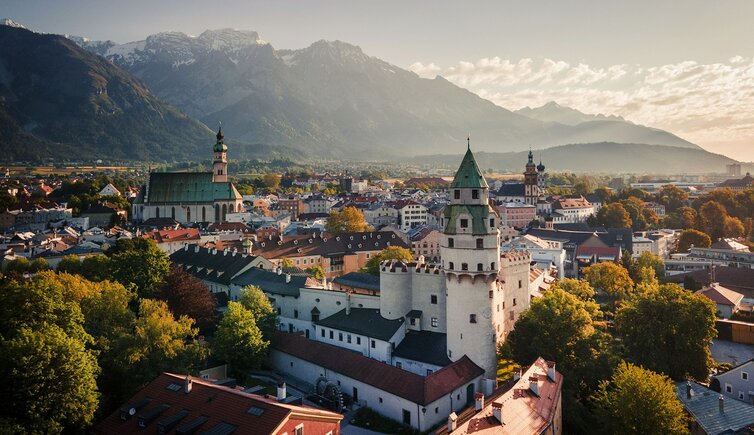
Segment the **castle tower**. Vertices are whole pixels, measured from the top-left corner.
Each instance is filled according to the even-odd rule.
[[[498,279],[500,257],[499,218],[489,203],[489,188],[469,147],[450,187],[451,203],[445,208],[442,223],[444,230],[441,243],[441,253],[447,288],[447,308],[446,312],[448,357],[454,361],[465,355],[485,370],[485,379],[496,379],[496,344],[503,336],[503,312],[497,310],[497,305],[503,302],[502,286]]]
[[[547,175],[545,172],[545,167],[540,159],[540,163],[537,167],[538,177],[537,181],[538,179],[539,196],[544,198],[547,187]]]
[[[537,168],[533,160],[533,154],[530,149],[524,174],[525,196],[525,204],[536,205],[539,196],[538,175]]]
[[[227,171],[227,147],[223,141],[224,137],[220,127],[216,135],[217,141],[213,148],[214,153],[213,174],[213,182],[228,182]]]

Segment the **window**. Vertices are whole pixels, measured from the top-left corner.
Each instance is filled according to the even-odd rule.
[[[324,339],[325,335],[325,330],[323,329],[321,329],[321,337],[323,337]]]
[[[335,331],[331,330],[329,332],[329,337],[331,340],[334,339],[334,332]]]
[[[739,391],[738,396],[739,400],[744,400],[744,393],[741,391]]]
[[[347,343],[351,343],[352,342],[352,338],[351,334],[348,334],[347,337]]]
[[[453,262],[449,262],[449,265],[448,269],[450,270],[454,270],[454,264]]]
[[[431,320],[431,326],[434,327],[438,327],[438,318],[434,317],[432,317]]]
[[[359,345],[361,344],[361,339],[358,335],[356,338],[356,344]]]
[[[491,228],[494,228],[495,224],[495,222],[494,218],[490,218],[489,220],[489,224]]]
[[[426,375],[428,376],[432,374],[433,372],[433,370],[431,369],[427,369],[426,371]]]
[[[454,199],[460,199],[460,190],[454,190]]]
[[[298,318],[298,310],[295,310],[294,308],[294,318]]]
[[[410,320],[410,325],[415,326],[416,324],[416,319],[412,317],[408,320]]]
[[[318,322],[319,320],[319,314],[317,313],[312,313],[311,316],[313,322]]]
[[[495,270],[495,262],[491,262],[490,267],[491,270]]]
[[[405,409],[403,409],[402,412],[402,422],[406,425],[410,425],[411,423],[411,412]]]
[[[472,323],[477,323],[476,314],[470,314],[469,317],[469,322]]]
[[[468,219],[460,219],[460,227],[463,228],[468,228]]]
[[[477,189],[473,189],[472,192],[472,199],[479,199],[479,191]]]
[[[732,391],[732,386],[730,384],[726,384],[725,387],[725,389],[727,393],[731,393]]]
[[[402,363],[397,361],[396,360],[395,366],[398,368],[402,368]]]
[[[281,308],[279,307],[277,307],[277,314],[280,315],[281,315]]]
[[[483,271],[483,265],[482,263],[478,263],[477,266],[477,271]]]
[[[466,263],[462,263],[462,271],[468,271],[468,264]]]
[[[449,248],[453,248],[454,246],[454,239],[452,238],[448,238],[448,246]]]
[[[515,316],[514,312],[512,309],[509,313],[509,320],[513,321]]]
[[[432,295],[430,296],[431,302],[431,304],[435,304],[439,303],[437,301],[437,295]]]
[[[742,372],[741,375],[742,380],[748,380],[748,373],[746,372]]]
[[[516,306],[517,305],[517,301],[516,298],[513,298],[513,306]]]
[[[341,332],[339,332],[339,341],[342,342],[343,340],[343,333]]]
[[[478,249],[482,249],[484,246],[483,239],[481,238],[477,238],[476,241],[476,248]]]
[[[376,342],[375,340],[371,340],[371,348],[375,348],[376,346]]]
[[[379,399],[379,403],[383,403],[383,400],[380,396]]]
[[[304,435],[304,426],[303,424],[299,424],[295,429],[294,435]]]
[[[520,280],[518,280],[518,287],[519,289],[522,288],[522,281]]]

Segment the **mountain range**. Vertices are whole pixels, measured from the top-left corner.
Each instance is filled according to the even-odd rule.
[[[300,50],[277,50],[255,32],[227,29],[209,30],[196,37],[176,32],[157,33],[141,41],[120,44],[110,41],[92,41],[82,37],[49,35],[31,32],[12,22],[0,27],[0,148],[7,158],[52,157],[62,154],[142,160],[196,160],[211,143],[211,131],[221,123],[234,158],[264,157],[377,159],[396,160],[419,155],[455,153],[465,146],[466,135],[471,133],[473,149],[496,154],[569,144],[614,143],[659,145],[704,152],[697,146],[666,131],[634,124],[616,116],[590,115],[553,103],[511,112],[441,78],[427,79],[364,53],[359,47],[341,41],[320,41]],[[33,153],[18,144],[33,143]]]

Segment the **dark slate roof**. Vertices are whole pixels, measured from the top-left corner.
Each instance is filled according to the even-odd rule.
[[[335,234],[326,233],[322,235],[295,236],[291,237],[261,239],[253,244],[252,252],[256,255],[260,255],[268,259],[289,258],[318,255],[323,256],[336,256],[360,252],[380,251],[389,246],[410,247],[394,232],[390,230],[385,232],[354,232]]]
[[[364,356],[359,353],[305,338],[300,334],[294,334],[278,332],[272,342],[272,349],[291,355],[377,388],[420,405],[427,405],[465,385],[483,374],[484,370],[471,361],[466,355],[457,361],[425,377],[392,366]]]
[[[229,285],[232,278],[257,258],[254,256],[245,256],[239,253],[234,254],[230,252],[218,251],[213,254],[212,250],[205,248],[200,248],[197,250],[195,246],[189,246],[189,249],[181,249],[170,255],[170,260],[175,264],[180,266],[187,272],[199,279],[210,281],[225,285]]]
[[[393,336],[404,324],[404,319],[389,320],[382,317],[379,309],[361,308],[350,308],[350,314],[346,314],[346,310],[344,309],[330,316],[315,323],[320,326],[330,328],[361,335],[385,341],[389,341]]]
[[[332,282],[344,286],[354,287],[378,291],[380,290],[380,277],[368,273],[353,272],[334,278]]]
[[[475,159],[473,154],[469,148],[464,156],[462,161],[457,171],[453,180],[450,185],[451,188],[487,188],[489,187]]]
[[[427,331],[408,331],[402,342],[396,348],[393,353],[394,356],[444,367],[451,364],[450,360],[447,356],[447,338],[446,334]]]
[[[749,297],[754,297],[754,269],[750,269],[722,266],[717,266],[714,273],[715,281],[725,287],[741,292],[743,291]],[[711,271],[708,269],[694,271],[678,274],[667,277],[666,280],[670,282],[683,283],[687,276],[694,279],[698,283],[704,285],[709,285],[711,281]]]
[[[149,185],[146,200],[151,204],[176,203],[200,203],[213,202],[217,200],[233,200],[242,198],[231,182],[213,182],[213,173],[209,172],[162,173],[154,172],[149,174]]]
[[[692,398],[687,398],[687,385],[686,381],[676,382],[676,394],[686,410],[698,423],[705,432],[710,435],[738,433],[738,431],[754,425],[754,406],[746,402],[724,397],[724,413],[719,412],[719,400],[720,394],[697,383],[691,382]]]
[[[298,297],[300,294],[300,288],[305,287],[307,280],[307,276],[291,275],[290,282],[286,283],[286,274],[279,275],[275,272],[257,268],[253,268],[244,272],[232,280],[232,284],[244,287],[248,285],[255,285],[267,293],[271,293],[281,295]]]
[[[501,196],[508,197],[516,196],[525,197],[525,183],[508,183],[502,185],[498,191],[496,192],[497,196]]]
[[[456,227],[457,217],[461,214],[469,214],[471,221],[472,234],[487,234],[489,229],[487,225],[489,215],[497,213],[488,205],[483,205],[477,204],[471,205],[453,204],[446,207],[443,212],[444,217],[447,221],[444,232],[447,234],[456,234]]]

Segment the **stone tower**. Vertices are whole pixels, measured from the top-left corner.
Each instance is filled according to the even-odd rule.
[[[220,127],[216,135],[217,141],[213,148],[214,153],[213,174],[213,182],[228,182],[227,169],[227,147],[223,142],[224,137]]]
[[[465,355],[485,370],[485,379],[496,379],[496,346],[504,335],[503,312],[496,309],[497,305],[503,303],[503,287],[499,280],[500,259],[499,218],[489,203],[489,188],[469,147],[450,187],[450,204],[445,208],[442,223],[444,230],[441,242],[441,253],[447,289],[447,308],[446,312],[448,357],[454,361]]]
[[[533,154],[530,149],[524,174],[525,196],[525,204],[536,205],[539,198],[539,185],[538,180],[539,178],[536,166],[533,159]]]

